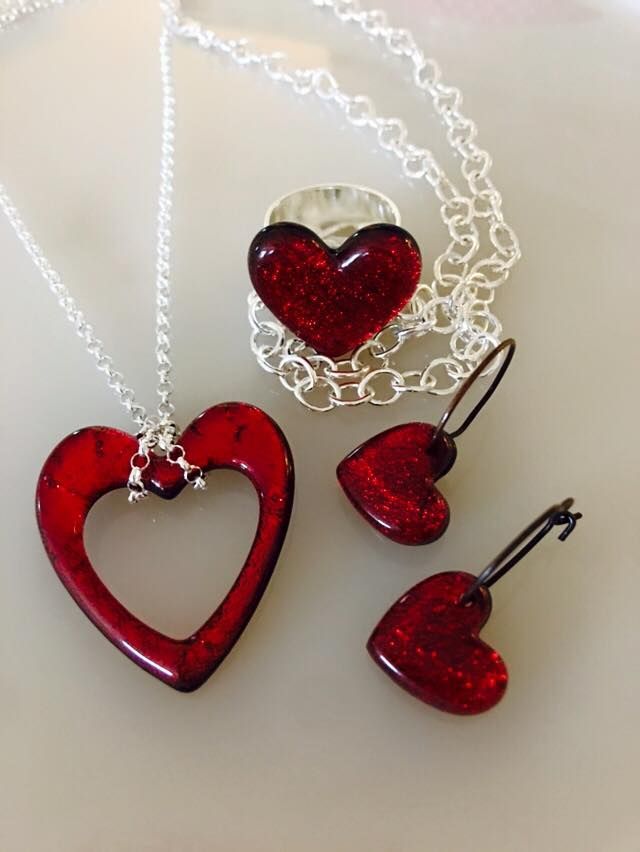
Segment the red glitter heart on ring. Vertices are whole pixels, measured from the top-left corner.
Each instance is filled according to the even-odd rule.
[[[421,253],[413,237],[401,227],[384,223],[370,225],[353,234],[337,249],[330,248],[311,229],[299,224],[284,222],[266,226],[253,238],[248,255],[249,273],[255,290],[266,306],[286,327],[319,353],[333,358],[350,352],[381,330],[411,299],[419,282],[421,267]]]
[[[427,423],[413,422],[394,427],[373,437],[351,452],[337,467],[338,480],[349,499],[357,510],[375,529],[395,542],[410,545],[428,544],[439,538],[447,528],[449,520],[448,503],[433,483],[446,474],[456,459],[456,448],[453,439],[444,432],[433,442],[436,427]]]
[[[225,403],[210,408],[193,421],[178,440],[189,462],[206,472],[219,468],[232,468],[248,476],[257,491],[260,507],[258,526],[248,555],[233,585],[214,613],[193,635],[179,641],[154,630],[128,611],[100,580],[86,553],[83,537],[86,518],[95,501],[112,490],[126,488],[132,456],[138,451],[138,441],[131,435],[108,427],[90,427],[77,431],[60,442],[45,463],[37,485],[36,512],[44,546],[56,572],[75,601],[101,632],[136,664],[170,686],[185,692],[197,689],[215,671],[237,641],[261,599],[274,568],[286,534],[292,507],[294,481],[293,464],[287,441],[278,426],[261,409],[242,403]],[[153,457],[143,479],[148,490],[163,498],[172,500],[186,485],[180,468],[161,457]]]
[[[467,605],[460,604],[460,597],[477,578],[465,572],[445,572],[427,578],[404,594],[384,615],[370,637],[367,648],[374,661],[400,686],[421,700],[441,710],[456,714],[473,715],[490,709],[501,699],[507,687],[508,673],[504,662],[498,653],[478,637],[491,612],[491,597],[487,589],[481,586]]]

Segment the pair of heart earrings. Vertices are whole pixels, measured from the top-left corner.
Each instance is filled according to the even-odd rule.
[[[367,646],[370,656],[395,683],[426,703],[445,711],[468,716],[489,710],[503,697],[508,681],[507,667],[498,653],[478,637],[491,612],[492,602],[489,588],[525,556],[543,538],[557,526],[563,527],[559,539],[565,541],[582,515],[570,511],[573,501],[570,497],[541,514],[496,556],[477,576],[462,571],[449,571],[430,576],[406,592],[384,615],[372,633]],[[398,543],[413,545],[432,543],[444,533],[449,523],[449,504],[434,484],[450,470],[457,456],[455,440],[468,428],[497,388],[515,353],[515,341],[509,338],[492,350],[462,385],[436,425],[420,422],[403,424],[376,435],[347,456],[336,469],[341,486],[358,512],[379,532]],[[451,416],[476,381],[503,353],[503,358],[491,384],[459,428],[450,432],[444,430]]]

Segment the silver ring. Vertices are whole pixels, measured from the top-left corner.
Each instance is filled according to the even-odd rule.
[[[265,214],[264,226],[286,221],[304,225],[312,230],[330,247],[336,248],[355,232],[371,224],[382,223],[400,225],[401,219],[399,210],[395,203],[378,191],[362,186],[347,184],[328,184],[309,186],[295,190],[274,201]]]

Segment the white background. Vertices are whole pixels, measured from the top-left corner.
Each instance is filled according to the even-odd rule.
[[[638,585],[638,169],[640,8],[636,2],[396,0],[393,22],[409,25],[465,96],[466,110],[477,122],[525,258],[497,296],[496,311],[520,346],[505,384],[459,446],[459,460],[442,485],[453,511],[447,536],[429,548],[404,548],[377,537],[349,507],[334,480],[333,467],[346,452],[375,431],[413,418],[436,419],[444,402],[435,398],[403,400],[393,407],[311,416],[254,363],[247,345],[245,252],[270,200],[300,185],[334,180],[368,184],[392,195],[427,259],[442,251],[445,234],[429,189],[400,179],[396,159],[377,150],[373,136],[345,125],[334,111],[183,43],[175,48],[178,97],[174,339],[178,413],[182,424],[217,400],[244,399],[264,407],[287,431],[297,464],[297,498],[292,527],[272,583],[246,633],[214,678],[192,696],[175,693],[127,661],[90,625],[62,587],[43,553],[33,515],[33,492],[41,463],[58,439],[81,425],[130,426],[5,222],[0,222],[2,445],[0,644],[0,848],[5,852],[523,852],[635,852],[640,846],[637,787],[639,678]],[[144,403],[153,404],[152,309],[154,221],[159,149],[158,13],[153,0],[90,0],[44,14],[2,37],[0,48],[0,174],[31,226]],[[586,517],[564,545],[550,538],[494,590],[494,614],[484,634],[510,665],[511,682],[504,702],[485,716],[463,719],[439,713],[399,690],[369,661],[363,646],[376,620],[403,591],[428,574],[450,569],[477,570],[536,514],[571,493]],[[97,506],[90,519],[87,543],[100,575],[133,611],[167,633],[186,635],[206,618],[236,574],[252,534],[257,509],[251,487],[236,474],[214,474],[207,493],[131,509],[118,493]],[[283,46],[303,65],[330,64],[347,89],[375,94],[381,110],[407,118],[414,141],[444,153],[442,130],[393,64],[381,64],[368,41],[304,2],[204,1],[188,9],[225,34],[248,34],[267,47]]]

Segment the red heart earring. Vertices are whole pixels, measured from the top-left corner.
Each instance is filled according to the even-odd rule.
[[[514,339],[507,339],[490,352],[461,385],[436,426],[421,422],[406,423],[387,430],[366,441],[341,461],[337,469],[337,477],[348,498],[357,510],[375,529],[395,542],[410,545],[428,544],[439,538],[448,527],[450,506],[434,484],[451,469],[457,454],[455,439],[467,429],[495,391],[511,362],[516,346]],[[504,356],[490,386],[459,428],[451,432],[444,431],[449,419],[471,387],[477,380],[503,352]]]
[[[565,527],[558,538],[563,542],[573,530],[582,514],[569,512],[574,500],[570,498],[546,511],[517,536],[477,577],[465,572],[443,572],[427,578],[404,594],[385,614],[371,635],[367,648],[374,661],[400,686],[424,702],[446,712],[471,716],[489,710],[503,697],[508,681],[508,672],[500,655],[478,637],[491,612],[492,604],[489,588],[510,570],[545,536],[558,524]]]

